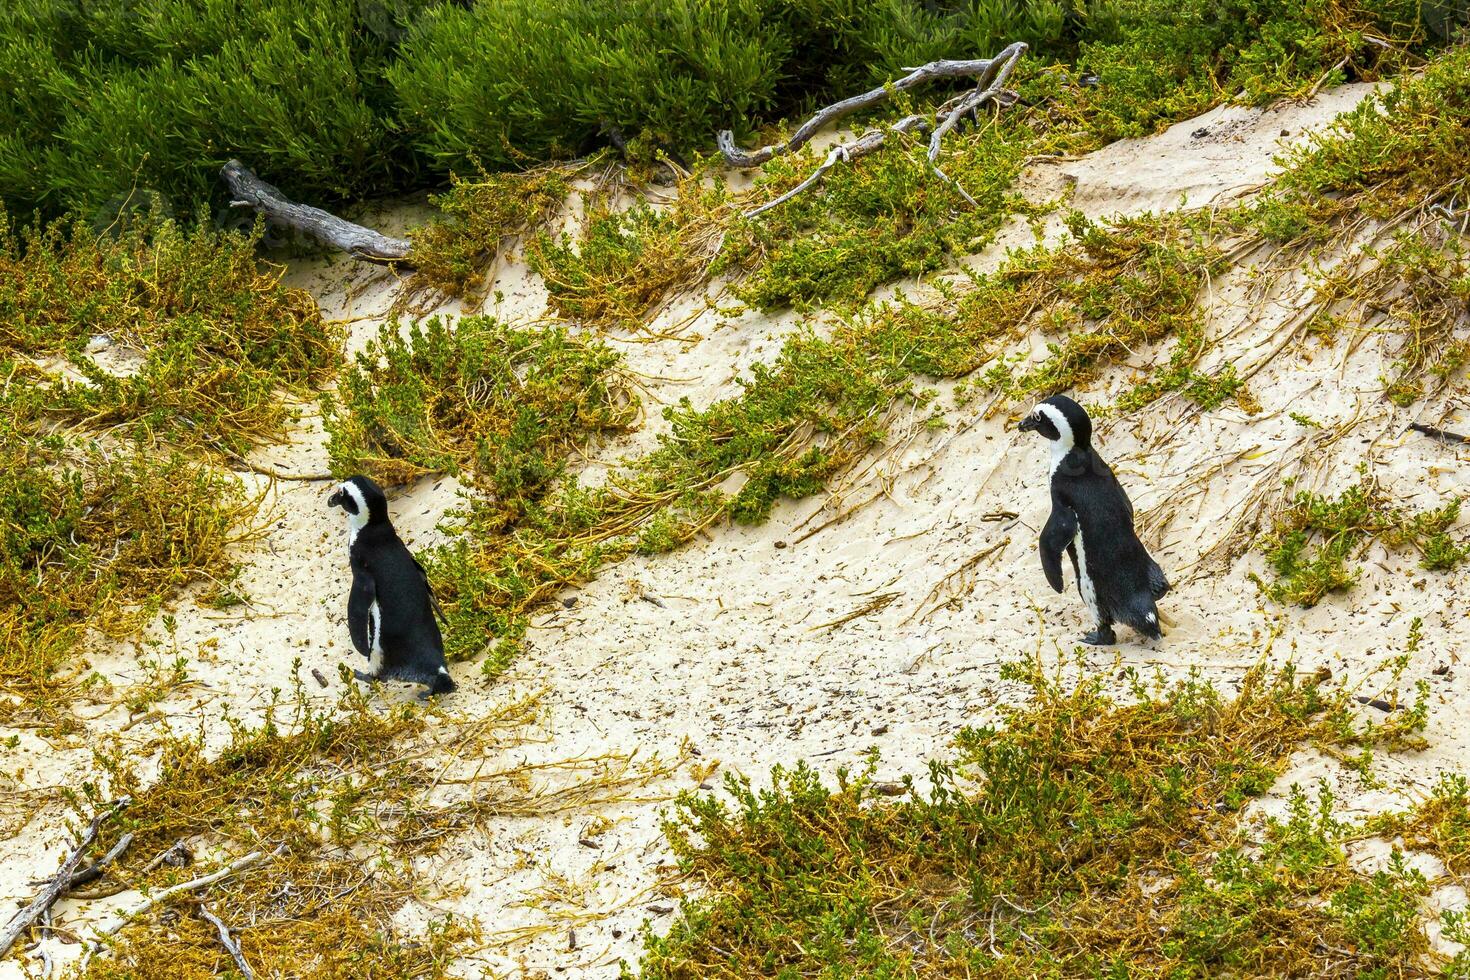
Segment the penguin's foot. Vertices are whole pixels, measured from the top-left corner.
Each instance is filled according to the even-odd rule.
[[[354,670],[353,673],[355,678],[359,681],[368,684],[376,683],[379,679],[377,676],[365,673],[359,670]]]
[[[1081,642],[1088,645],[1101,646],[1114,645],[1117,641],[1115,633],[1110,625],[1099,625],[1096,629],[1082,638]]]

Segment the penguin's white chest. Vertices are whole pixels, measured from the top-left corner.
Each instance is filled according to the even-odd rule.
[[[381,614],[379,602],[375,599],[369,607],[368,622],[369,672],[373,674],[380,673],[384,665],[383,651],[381,643]]]
[[[1076,552],[1078,566],[1077,571],[1080,591],[1085,603],[1093,617],[1095,623],[1100,624],[1102,620],[1098,604],[1095,586],[1089,569],[1083,533],[1079,525],[1073,540]]]

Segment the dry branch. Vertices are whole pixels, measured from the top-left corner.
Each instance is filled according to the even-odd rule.
[[[1470,443],[1470,437],[1417,422],[1409,424],[1409,429],[1420,433],[1443,442],[1450,441],[1461,443]]]
[[[325,244],[365,261],[379,262],[402,261],[408,256],[411,246],[408,240],[389,237],[371,229],[347,221],[320,209],[290,201],[274,186],[262,180],[238,160],[229,160],[222,169],[221,176],[233,195],[231,206],[253,208],[263,214],[272,222],[298,230]]]
[[[254,980],[254,974],[245,958],[237,940],[233,939],[228,928],[223,921],[211,913],[204,904],[200,903],[198,907],[201,916],[215,926],[222,944],[232,957],[240,971],[246,980]]]
[[[95,841],[102,825],[132,801],[126,797],[117,801],[107,810],[94,816],[87,830],[47,886],[24,908],[15,914],[0,933],[0,958],[6,954],[19,936],[38,918],[45,913],[71,884],[77,866],[85,853]]]
[[[166,903],[181,894],[200,890],[274,857],[274,853],[268,856],[263,851],[255,851],[239,859],[228,866],[210,874],[160,890],[147,899],[130,909],[122,911],[115,921],[97,931],[95,940],[114,934],[135,917],[155,907]]]
[[[133,833],[125,833],[102,858],[72,875],[64,891],[68,892],[82,885],[96,880],[102,876],[106,867],[118,858],[130,845],[133,839]],[[46,884],[51,878],[32,882],[33,887]]]
[[[981,88],[999,61],[1017,58],[1027,45],[1019,42],[1010,46],[994,59],[952,60],[938,60],[913,69],[903,78],[833,104],[817,112],[784,143],[766,146],[751,153],[744,152],[735,145],[733,132],[726,130],[718,134],[717,143],[727,162],[736,168],[749,169],[764,164],[775,156],[794,151],[809,141],[824,127],[852,113],[888,100],[894,92],[906,91],[935,79],[972,77],[980,79]]]
[[[823,109],[802,125],[787,143],[746,154],[735,146],[730,131],[722,131],[717,139],[726,160],[736,167],[752,167],[804,145],[824,125],[855,111],[885,100],[893,90],[902,90],[934,77],[978,76],[977,89],[944,103],[935,113],[927,158],[935,174],[956,190],[972,206],[979,206],[972,196],[955,180],[938,167],[937,160],[943,138],[964,118],[972,117],[982,105],[1001,99],[1005,83],[1028,45],[1016,41],[992,59],[969,61],[936,61],[915,70],[897,83],[867,92]],[[849,162],[869,154],[885,145],[889,135],[931,126],[928,115],[912,114],[883,129],[869,129],[855,139],[832,147],[822,164],[800,184],[769,202],[744,214],[748,219],[788,201],[816,184],[837,162]]]

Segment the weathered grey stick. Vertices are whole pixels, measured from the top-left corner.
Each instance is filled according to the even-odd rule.
[[[946,104],[935,114],[939,124],[930,139],[928,160],[936,175],[949,184],[974,208],[979,204],[960,184],[938,167],[936,160],[943,135],[952,130],[962,117],[1000,94],[1007,79],[1027,47],[1024,42],[1015,42],[994,59],[990,59],[976,90]],[[927,125],[927,117],[915,114],[904,117],[884,130],[868,130],[854,140],[833,146],[820,166],[801,183],[771,201],[744,213],[744,218],[751,218],[788,201],[812,187],[838,162],[850,162],[871,153],[884,146],[889,133],[904,133]],[[959,64],[955,62],[937,62],[933,64]],[[795,136],[789,146],[798,145]],[[801,142],[811,139],[809,134]]]
[[[717,143],[728,164],[743,169],[749,169],[765,163],[774,157],[800,148],[825,126],[852,113],[887,100],[894,91],[905,91],[939,78],[984,77],[998,60],[1008,56],[1017,46],[1024,51],[1025,45],[1018,43],[1009,47],[994,59],[952,60],[938,60],[910,70],[908,75],[896,81],[830,105],[813,115],[785,143],[766,146],[749,154],[735,146],[733,131],[725,130],[718,134]]]
[[[299,230],[319,241],[364,261],[382,262],[401,261],[407,257],[411,246],[408,240],[389,237],[368,228],[347,221],[318,208],[291,202],[274,186],[264,181],[238,160],[229,160],[222,169],[221,176],[234,196],[231,205],[251,207],[265,215],[272,222]]]
[[[208,921],[215,926],[222,944],[232,957],[246,980],[254,980],[254,974],[243,954],[238,942],[232,938],[229,930],[223,921],[211,913],[204,904],[200,903],[198,907],[201,915]]]
[[[95,934],[96,940],[116,933],[130,920],[156,906],[166,903],[181,894],[199,890],[263,862],[268,857],[264,852],[256,851],[248,854],[223,869],[195,879],[159,890],[147,899],[132,908],[121,912],[118,919],[106,926],[97,930]]]
[[[950,185],[973,207],[979,207],[978,203],[958,182],[939,167],[937,161],[943,137],[951,131],[965,115],[973,113],[982,105],[999,95],[1020,57],[1028,47],[1024,42],[1016,42],[1006,48],[992,63],[993,69],[982,76],[975,91],[967,95],[945,113],[941,112],[939,123],[930,136],[927,158],[934,173]]]
[[[132,833],[126,833],[117,842],[109,852],[100,859],[87,867],[73,874],[66,887],[66,892],[100,878],[106,867],[118,858],[131,844],[133,837]],[[47,880],[30,882],[34,886],[45,885]]]
[[[816,184],[824,174],[839,162],[849,162],[874,151],[883,145],[886,139],[885,131],[871,129],[854,141],[834,146],[828,153],[823,163],[799,184],[780,196],[743,214],[747,218],[754,217],[793,198]],[[900,122],[918,118],[911,116]]]
[[[130,798],[125,797],[111,804],[109,809],[94,816],[88,828],[48,885],[24,908],[15,914],[0,933],[0,957],[4,956],[18,938],[38,918],[47,911],[70,885],[77,866],[86,852],[95,841],[102,825],[131,802]]]
[[[1000,93],[1019,60],[1028,47],[1024,42],[1017,42],[1010,45],[992,60],[990,69],[979,78],[976,89],[958,99],[950,106],[943,107],[938,114],[940,122],[930,136],[928,158],[932,164],[937,159],[943,137],[949,133],[966,114],[970,113]]]

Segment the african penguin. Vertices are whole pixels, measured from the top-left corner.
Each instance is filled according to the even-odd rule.
[[[425,571],[402,542],[389,520],[385,494],[372,480],[356,475],[339,485],[328,501],[328,506],[339,506],[346,512],[352,584],[348,599],[347,619],[354,647],[369,660],[369,672],[353,671],[359,681],[394,680],[427,685],[423,698],[456,690],[446,665],[441,635],[434,616],[439,610],[429,586]]]
[[[1061,556],[1064,549],[1071,558],[1081,594],[1096,624],[1094,631],[1083,637],[1084,644],[1107,645],[1117,642],[1112,625],[1121,621],[1151,639],[1162,636],[1156,604],[1171,588],[1161,568],[1150,557],[1134,531],[1132,504],[1115,476],[1091,445],[1092,425],[1087,413],[1072,399],[1058,395],[1042,401],[1019,425],[1019,431],[1038,431],[1051,442],[1050,488],[1053,509],[1040,537],[1040,559],[1049,584],[1060,594],[1064,589]]]

